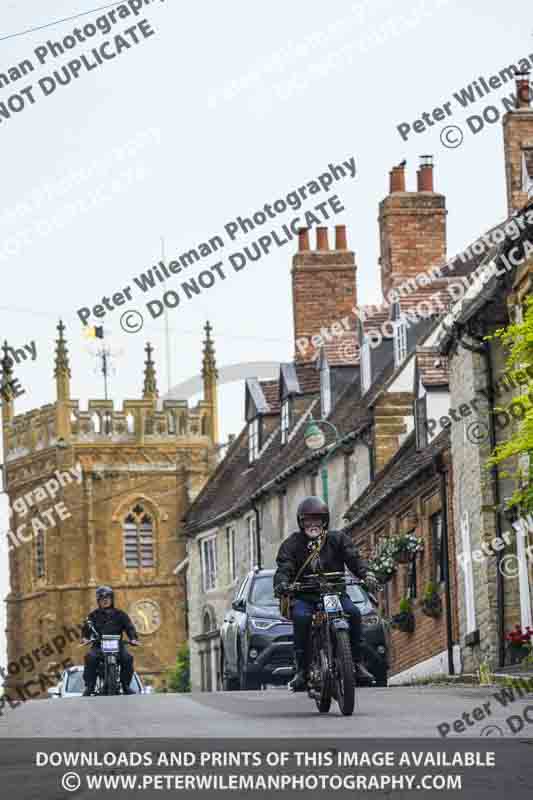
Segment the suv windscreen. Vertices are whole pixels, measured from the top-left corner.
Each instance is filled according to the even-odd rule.
[[[273,575],[261,576],[256,577],[253,583],[250,596],[250,601],[253,605],[262,606],[278,606],[278,601],[275,599],[273,591]]]

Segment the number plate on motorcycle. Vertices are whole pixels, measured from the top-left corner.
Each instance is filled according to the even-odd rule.
[[[112,640],[102,640],[102,650],[105,652],[114,653],[119,651],[119,642]]]
[[[325,595],[323,599],[324,606],[325,612],[332,613],[342,611],[342,605],[338,596],[336,595]]]

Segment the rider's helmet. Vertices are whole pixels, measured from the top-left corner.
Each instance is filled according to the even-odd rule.
[[[113,605],[114,605],[114,593],[112,588],[108,586],[99,586],[96,590],[96,597],[97,603],[102,599],[106,597],[110,597]]]
[[[318,538],[324,532],[328,529],[330,518],[328,506],[317,496],[308,496],[299,505],[297,511],[297,520],[299,529],[312,539]]]

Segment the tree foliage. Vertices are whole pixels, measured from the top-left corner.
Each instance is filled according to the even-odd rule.
[[[529,375],[533,373],[533,295],[527,298],[522,322],[513,324],[495,331],[489,339],[498,338],[508,350],[506,370],[511,377],[520,371],[523,379],[524,372],[529,366],[527,388],[524,385],[524,393],[512,399],[506,409],[512,416],[517,417],[513,412],[513,407],[520,407],[520,420],[515,431],[507,441],[497,445],[487,463],[488,468],[505,464],[507,469],[504,475],[515,480],[515,489],[508,503],[509,507],[518,506],[525,510],[533,510],[533,488],[531,478],[533,474],[531,466],[533,451],[533,405],[530,398],[533,398],[533,380]],[[520,455],[527,457],[519,460]],[[524,469],[524,462],[529,465]]]
[[[190,653],[188,643],[185,643],[178,649],[176,665],[174,669],[169,673],[168,680],[168,686],[170,691],[180,693],[186,693],[191,691],[190,682]]]

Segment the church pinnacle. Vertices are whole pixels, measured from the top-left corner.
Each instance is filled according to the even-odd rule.
[[[211,338],[211,333],[212,327],[208,320],[204,326],[205,334],[202,365],[202,374],[204,386],[204,399],[210,406],[210,412],[209,416],[210,428],[209,428],[212,441],[216,444],[218,441],[218,415],[217,392],[217,384],[218,372],[216,366],[214,344]]]
[[[155,364],[152,358],[153,348],[149,342],[146,345],[145,350],[147,357],[145,364],[143,398],[146,399],[154,399],[158,397],[157,382],[156,377]]]

